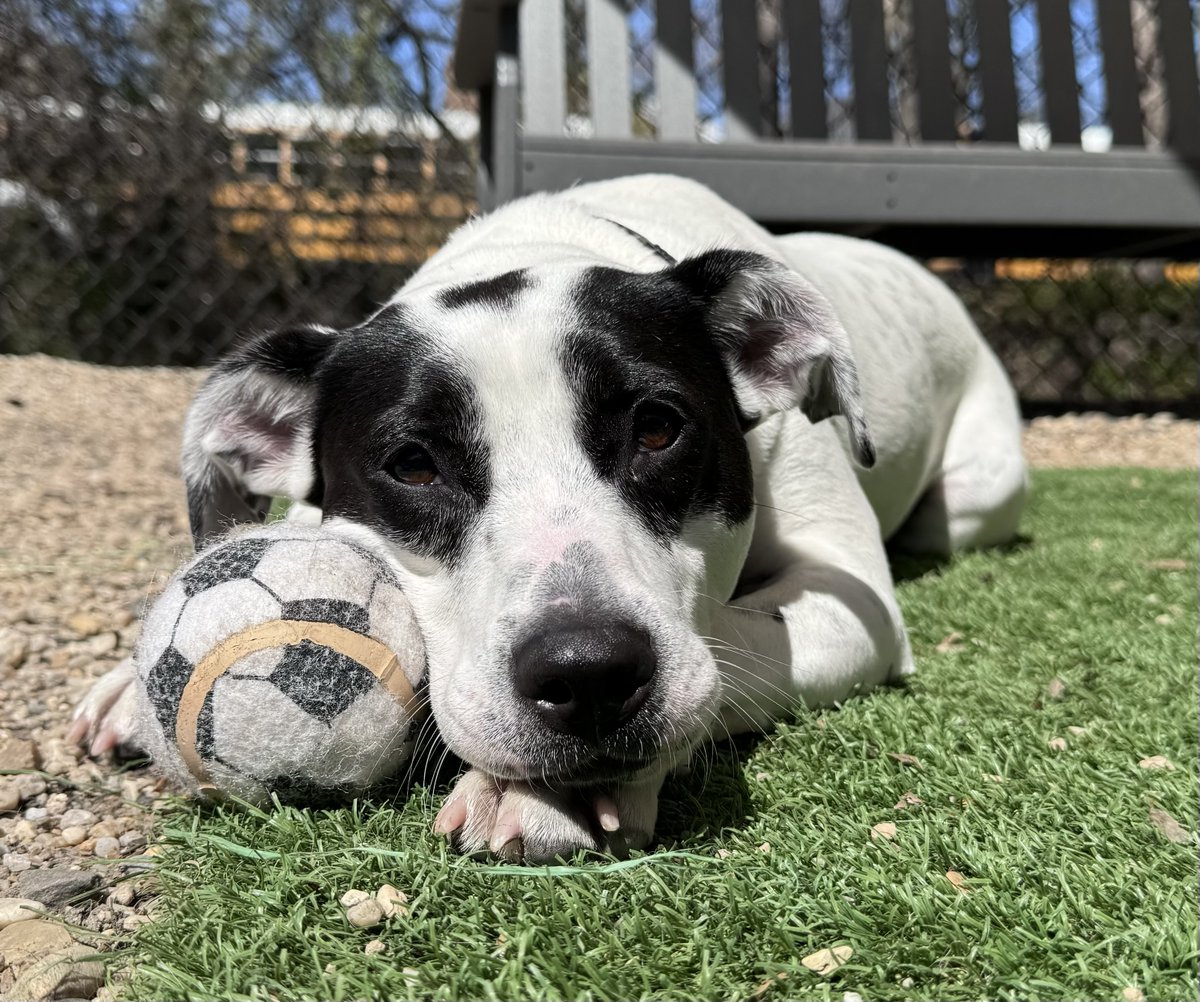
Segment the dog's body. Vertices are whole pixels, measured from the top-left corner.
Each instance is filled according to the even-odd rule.
[[[343,334],[315,328],[261,339],[216,369],[190,413],[183,455],[197,542],[230,519],[259,517],[264,496],[285,495],[320,507],[327,522],[390,556],[425,633],[433,711],[448,745],[475,767],[460,781],[437,820],[462,846],[542,859],[583,847],[622,849],[649,841],[663,775],[709,735],[763,727],[794,704],[828,705],[913,670],[885,553],[884,540],[940,553],[1005,541],[1015,533],[1026,490],[1018,411],[1003,370],[951,292],[914,262],[877,244],[827,235],[771,236],[699,184],[647,175],[523,199],[461,229],[373,319]],[[79,730],[120,727],[119,711],[109,711],[115,681],[81,708]]]

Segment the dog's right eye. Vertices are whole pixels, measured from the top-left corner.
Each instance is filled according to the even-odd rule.
[[[396,452],[388,462],[385,468],[387,473],[400,483],[412,486],[428,486],[441,483],[442,478],[432,458],[424,448],[416,445],[406,445]]]

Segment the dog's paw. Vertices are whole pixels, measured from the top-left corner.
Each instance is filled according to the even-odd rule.
[[[461,778],[438,814],[434,831],[451,836],[456,849],[465,854],[489,852],[510,862],[541,863],[568,857],[581,850],[623,856],[650,843],[657,812],[657,796],[661,778],[653,783],[625,784],[608,794],[581,790],[553,791],[523,782],[498,780],[474,768]]]
[[[95,682],[76,708],[66,739],[84,746],[93,757],[114,749],[121,755],[137,754],[135,739],[135,670],[131,659],[126,659]]]

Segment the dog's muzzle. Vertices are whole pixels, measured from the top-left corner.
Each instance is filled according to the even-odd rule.
[[[514,651],[512,666],[514,687],[518,695],[548,727],[596,747],[633,718],[646,701],[654,685],[657,661],[650,637],[644,630],[616,619],[592,623],[573,614],[562,614],[548,620]]]

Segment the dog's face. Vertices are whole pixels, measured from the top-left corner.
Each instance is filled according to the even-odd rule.
[[[844,408],[854,389],[837,324],[780,268],[757,256],[720,250],[652,274],[602,267],[557,267],[504,272],[478,281],[403,294],[369,321],[343,333],[304,328],[259,340],[218,369],[192,409],[184,452],[194,530],[202,536],[222,518],[254,512],[260,495],[283,492],[320,506],[328,523],[389,553],[425,634],[431,703],[441,734],[458,755],[496,776],[572,784],[619,778],[686,749],[706,731],[720,703],[720,672],[705,640],[709,613],[732,595],[753,529],[753,476],[744,434],[764,413],[801,401],[817,416]]]

